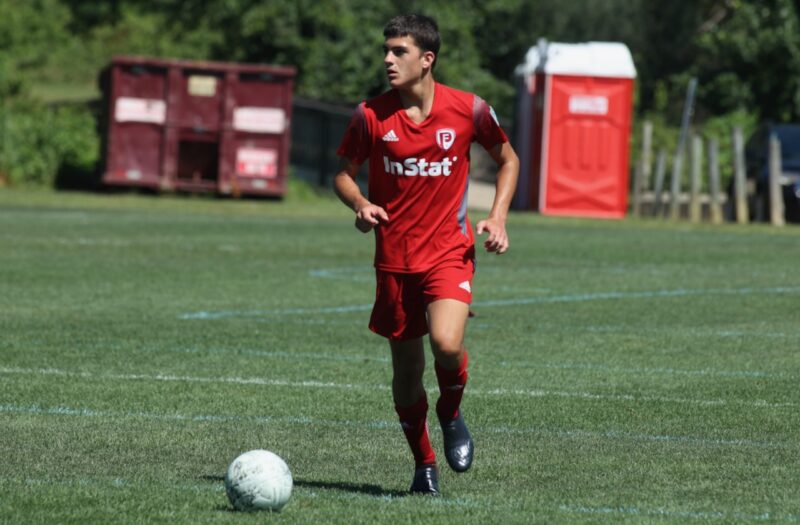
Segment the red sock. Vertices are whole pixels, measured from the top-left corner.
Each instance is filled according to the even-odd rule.
[[[415,460],[416,467],[431,464],[435,464],[436,458],[429,439],[427,420],[427,413],[428,407],[427,398],[424,394],[421,398],[411,406],[400,406],[396,405],[395,409],[399,417],[402,428]]]
[[[462,362],[457,370],[448,370],[443,367],[437,362],[435,364],[435,370],[438,381],[440,396],[436,405],[436,410],[437,414],[441,420],[446,421],[451,420],[458,416],[459,408],[468,376],[467,372],[468,360],[468,354],[464,349]]]

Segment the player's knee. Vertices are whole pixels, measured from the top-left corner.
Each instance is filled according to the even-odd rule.
[[[430,339],[432,348],[435,354],[444,357],[457,357],[462,351],[462,339],[461,334],[453,332],[441,332],[443,333],[432,334]]]

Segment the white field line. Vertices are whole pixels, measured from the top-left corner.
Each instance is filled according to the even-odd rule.
[[[163,421],[230,423],[242,423],[268,425],[299,425],[396,431],[399,426],[397,422],[375,420],[370,421],[336,420],[316,418],[307,416],[283,416],[279,417],[261,416],[217,415],[196,415],[173,413],[103,411],[94,409],[59,406],[49,408],[38,405],[8,405],[0,405],[0,413],[51,416],[69,416],[74,417],[144,419]],[[795,444],[791,443],[737,439],[721,439],[692,436],[654,435],[611,430],[595,431],[576,429],[556,429],[533,427],[490,427],[472,426],[472,430],[475,435],[488,434],[511,435],[533,435],[573,439],[605,439],[615,441],[631,441],[678,444],[697,446],[743,447],[779,449],[792,449],[799,447]],[[439,429],[434,426],[430,427],[432,433],[439,433]]]
[[[41,244],[50,246],[54,245],[73,246],[102,246],[125,247],[133,245],[131,241],[112,238],[67,237],[48,238],[26,237],[14,235],[7,235],[0,238],[18,243],[33,244]]]
[[[106,479],[98,478],[59,479],[45,478],[36,478],[28,477],[24,478],[0,477],[0,484],[23,484],[27,486],[64,486],[68,487],[83,486],[92,486],[122,488],[152,488],[154,485],[160,488],[166,487],[170,489],[191,491],[196,492],[225,492],[223,483],[196,484],[188,483],[170,483],[163,481],[153,481],[151,486],[149,487],[147,482],[136,480],[131,480],[119,477]]]
[[[645,299],[716,295],[792,294],[800,294],[800,287],[777,287],[755,288],[684,289],[625,292],[618,291],[581,294],[572,294],[556,296],[539,296],[523,298],[478,301],[472,304],[476,307],[496,307],[583,302],[603,300]],[[340,314],[369,311],[373,306],[370,304],[306,308],[289,308],[281,309],[202,311],[185,313],[178,316],[181,320],[215,320],[215,319],[325,314]]]
[[[498,366],[513,368],[534,368],[564,370],[579,370],[605,372],[616,374],[655,375],[677,375],[765,379],[793,379],[797,376],[784,373],[753,370],[720,370],[707,368],[703,369],[677,369],[669,367],[617,367],[604,365],[575,363],[544,363],[533,361],[514,361],[497,361]],[[203,349],[195,348],[168,348],[163,351],[178,353],[185,353],[201,355],[224,355],[281,358],[311,360],[360,362],[376,362],[387,363],[391,359],[384,357],[346,355],[338,353],[298,352],[258,350],[247,350],[216,348]]]
[[[194,348],[174,349],[170,348],[165,351],[182,353],[236,356],[269,357],[295,359],[333,361],[376,362],[388,363],[390,358],[379,356],[367,356],[345,355],[338,353],[298,352],[254,350],[240,350],[213,348],[211,349],[200,349]]]
[[[332,388],[348,390],[389,390],[388,386],[380,385],[374,386],[340,383],[313,381],[294,381],[253,377],[249,378],[239,377],[207,377],[185,376],[166,374],[95,374],[87,372],[78,372],[51,368],[31,369],[0,367],[0,374],[53,375],[99,380],[150,381],[169,382],[224,383],[244,385],[275,386],[306,388]]]
[[[703,369],[677,369],[669,367],[619,367],[593,364],[571,363],[543,363],[531,361],[500,361],[499,366],[514,368],[536,368],[562,370],[581,370],[603,372],[618,374],[653,375],[675,375],[720,377],[770,379],[793,379],[797,377],[787,373],[752,370],[720,370],[707,368]]]
[[[607,506],[597,507],[572,504],[562,504],[554,507],[546,504],[535,507],[542,510],[554,510],[566,513],[592,514],[621,517],[628,516],[642,518],[651,518],[735,522],[739,523],[746,522],[800,523],[800,515],[769,511],[754,514],[731,511],[709,510],[702,511],[626,506]],[[435,507],[456,507],[493,510],[500,510],[507,505],[493,502],[490,498],[477,499],[468,497],[410,498],[390,494],[376,495],[355,492],[349,492],[345,489],[306,488],[301,483],[297,483],[293,492],[293,499],[311,499],[373,502],[381,504],[422,504]],[[105,479],[80,478],[76,479],[20,478],[0,477],[0,484],[11,485],[23,485],[29,488],[40,486],[84,487],[88,486],[101,488],[108,487],[115,489],[151,489],[155,488],[191,492],[207,492],[224,495],[224,484],[216,481],[207,484],[189,483],[150,482],[136,481],[123,478]]]
[[[304,388],[325,388],[347,390],[386,391],[390,390],[389,385],[370,385],[314,381],[295,381],[254,377],[205,377],[162,374],[97,374],[49,368],[36,369],[0,367],[0,374],[41,375],[54,375],[96,380],[129,381],[149,381],[232,384]],[[469,393],[473,396],[510,396],[540,398],[551,397],[593,400],[605,400],[638,403],[642,402],[669,403],[702,406],[741,406],[764,409],[796,408],[800,404],[791,402],[776,403],[763,400],[714,399],[710,400],[659,396],[647,396],[627,394],[605,394],[575,391],[557,391],[538,389],[470,388]],[[434,388],[429,391],[435,393],[439,391]]]
[[[231,318],[267,317],[274,316],[299,316],[313,314],[335,314],[361,312],[371,311],[372,307],[371,303],[362,305],[336,306],[331,307],[309,308],[295,308],[268,310],[236,310],[212,312],[204,311],[184,313],[177,317],[182,320],[213,320]]]

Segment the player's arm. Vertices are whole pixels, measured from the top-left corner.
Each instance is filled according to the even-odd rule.
[[[339,167],[334,179],[334,190],[341,201],[356,213],[355,227],[365,234],[382,222],[388,222],[389,218],[386,212],[382,207],[372,204],[361,192],[356,182],[356,178],[360,165],[345,157],[340,157]]]
[[[490,155],[498,165],[496,181],[496,190],[492,208],[487,219],[477,222],[476,231],[479,236],[485,231],[489,235],[484,244],[487,251],[501,254],[507,251],[509,246],[509,241],[505,226],[509,208],[515,191],[519,172],[519,160],[510,143],[502,142],[489,150]]]

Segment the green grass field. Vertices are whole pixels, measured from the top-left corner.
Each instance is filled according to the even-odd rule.
[[[405,497],[413,469],[391,402],[387,344],[366,329],[373,289],[371,237],[357,233],[348,210],[332,200],[240,201],[168,196],[98,195],[0,190],[0,523],[726,523],[800,523],[800,230],[796,227],[716,227],[646,221],[587,221],[514,214],[509,221],[512,250],[502,258],[481,253],[475,282],[476,314],[467,331],[472,371],[463,406],[477,443],[473,470],[457,476],[441,464],[442,499]],[[292,498],[281,514],[231,512],[222,486],[226,466],[238,453],[255,448],[274,450],[288,462],[296,481]],[[433,421],[432,440],[441,457],[441,435]],[[425,381],[434,402],[435,379],[430,369]]]

